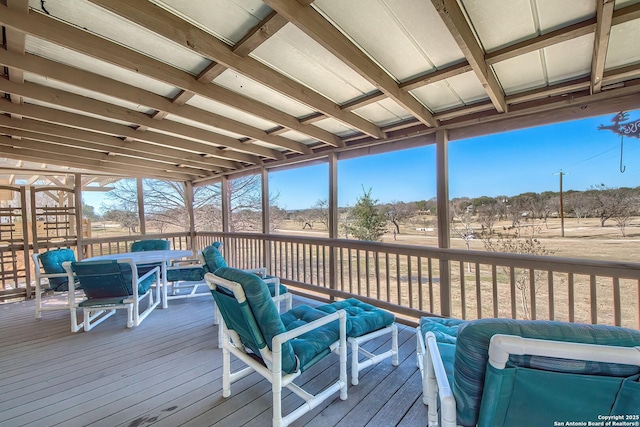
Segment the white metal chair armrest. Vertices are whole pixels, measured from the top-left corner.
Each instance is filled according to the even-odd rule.
[[[441,425],[444,427],[456,427],[456,403],[446,373],[437,344],[436,338],[433,332],[427,332],[425,337],[426,347],[425,359],[424,364],[426,368],[428,417],[429,426],[438,426],[438,409],[437,400],[440,399]]]
[[[519,336],[498,334],[491,337],[489,349],[489,362],[495,369],[504,369],[510,354],[517,355],[529,355],[609,363],[615,363],[640,366],[640,347],[625,347],[600,345],[524,338]]]

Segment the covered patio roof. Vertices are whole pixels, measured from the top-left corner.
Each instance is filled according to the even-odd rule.
[[[128,2],[115,0],[3,0],[0,5],[5,49],[0,49],[5,78],[0,80],[0,90],[6,95],[0,103],[0,180],[33,179],[44,171],[102,177],[146,177],[204,184],[225,175],[323,158],[331,152],[389,150],[434,143],[436,131],[446,131],[451,140],[632,109],[640,108],[640,0],[511,0],[350,0],[213,0],[203,1],[157,0]]]

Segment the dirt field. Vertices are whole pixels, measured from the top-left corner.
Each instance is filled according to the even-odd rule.
[[[592,218],[584,219],[566,218],[564,227],[565,231],[565,237],[561,237],[561,229],[560,218],[550,218],[546,225],[541,222],[538,237],[542,244],[556,256],[563,257],[640,262],[640,218],[633,218],[625,229],[626,237],[622,237],[620,230],[612,220],[607,221],[604,228],[599,226],[599,219]],[[407,226],[401,226],[401,233],[395,236],[395,240],[392,232],[383,235],[383,242],[413,245],[437,246],[437,230],[429,231],[418,231]],[[286,221],[276,233],[327,237],[327,232],[321,224],[313,230],[303,230],[292,221]],[[451,247],[461,249],[466,249],[465,241],[452,231],[451,236]],[[486,250],[480,238],[469,240],[469,249],[476,250]],[[510,222],[503,221],[496,224],[494,230],[501,233],[505,232],[503,227],[511,226]],[[527,232],[532,228],[527,226]],[[529,223],[523,222],[524,227]]]

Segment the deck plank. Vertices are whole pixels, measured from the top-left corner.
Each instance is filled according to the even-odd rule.
[[[41,319],[34,319],[34,300],[0,305],[0,371],[0,427],[31,426],[155,426],[239,426],[256,427],[271,424],[271,384],[255,373],[233,384],[231,398],[222,398],[222,353],[216,346],[217,326],[213,325],[212,298],[205,296],[171,301],[168,310],[157,309],[138,327],[127,330],[124,310],[89,332],[70,333],[69,315],[63,311],[44,312]],[[405,427],[426,424],[426,408],[422,403],[420,378],[416,367],[414,329],[399,325],[400,366],[393,367],[388,359],[361,372],[359,386],[349,386],[349,398],[343,402],[337,396],[300,418],[293,426],[330,426],[401,425]],[[309,369],[295,382],[314,391],[322,389],[338,372],[337,357],[328,357]],[[389,337],[380,337],[364,345],[370,351],[389,347]],[[298,397],[286,390],[283,401],[284,413],[300,401]],[[241,363],[234,359],[234,367]]]

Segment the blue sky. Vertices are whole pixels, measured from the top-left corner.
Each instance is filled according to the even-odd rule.
[[[525,192],[559,191],[559,171],[564,171],[563,190],[586,190],[603,182],[608,187],[640,187],[640,138],[625,138],[623,162],[627,170],[620,174],[620,136],[606,130],[597,130],[600,124],[609,125],[614,113],[604,116],[450,142],[449,147],[449,197],[511,196]],[[394,201],[411,201],[429,199],[436,196],[435,146],[426,147],[346,160],[338,162],[339,206],[353,205],[364,189],[371,188],[373,197],[383,203]],[[319,200],[328,197],[328,165],[320,164],[312,166],[270,173],[270,192],[279,194],[278,205],[286,209],[300,209],[312,206]],[[102,194],[85,192],[83,196],[86,203],[98,209],[102,203]],[[640,109],[629,113],[629,120],[640,120]]]
[[[613,114],[604,116],[450,142],[449,147],[449,198],[507,195],[511,196],[525,192],[559,191],[559,170],[566,174],[563,178],[563,190],[586,190],[601,183],[609,187],[640,187],[640,138],[624,138],[623,163],[626,167],[625,173],[620,173],[620,137],[609,130],[598,130],[599,124],[610,125]],[[435,146],[340,161],[338,165],[339,206],[353,205],[362,192],[362,188],[372,189],[372,195],[381,202],[422,200],[436,197]],[[312,206],[319,199],[327,197],[328,165],[315,166],[270,173],[270,191],[280,193],[278,204],[287,209],[298,209]],[[640,119],[640,109],[629,113],[629,121]]]

